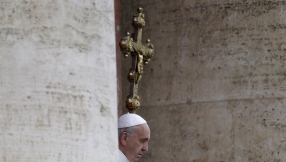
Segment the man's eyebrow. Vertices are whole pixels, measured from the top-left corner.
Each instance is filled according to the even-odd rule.
[[[148,138],[141,138],[142,141],[148,141],[150,139]]]

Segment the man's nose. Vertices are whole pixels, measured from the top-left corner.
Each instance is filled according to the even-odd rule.
[[[142,150],[143,151],[148,151],[148,143],[147,143],[143,145]]]

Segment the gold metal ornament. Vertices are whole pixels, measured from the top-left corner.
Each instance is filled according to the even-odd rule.
[[[143,70],[143,64],[147,65],[151,58],[154,54],[154,48],[153,44],[151,44],[149,39],[146,40],[146,44],[142,45],[142,32],[143,28],[145,25],[145,19],[144,21],[145,15],[141,12],[143,12],[143,10],[140,6],[137,10],[138,14],[134,15],[133,16],[133,21],[132,25],[134,29],[134,32],[131,36],[129,32],[127,32],[126,36],[123,37],[119,43],[120,48],[122,52],[126,58],[130,55],[131,55],[132,61],[132,66],[129,71],[128,76],[128,80],[130,83],[130,90],[126,100],[126,107],[130,113],[136,113],[136,112],[140,106],[140,104],[138,92],[138,84],[141,78],[142,78]]]

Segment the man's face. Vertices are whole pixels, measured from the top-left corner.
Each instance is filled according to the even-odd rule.
[[[148,143],[150,139],[150,130],[148,125],[146,124],[141,124],[143,125],[139,125],[135,131],[130,135],[128,136],[126,142],[127,142],[126,149],[126,157],[132,162],[136,162],[142,157],[144,152],[147,151],[148,151]]]

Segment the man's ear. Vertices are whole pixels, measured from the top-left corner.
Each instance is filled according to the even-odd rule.
[[[124,146],[127,145],[127,139],[128,135],[127,132],[122,132],[120,136],[120,141],[118,142],[122,143],[120,144]]]

